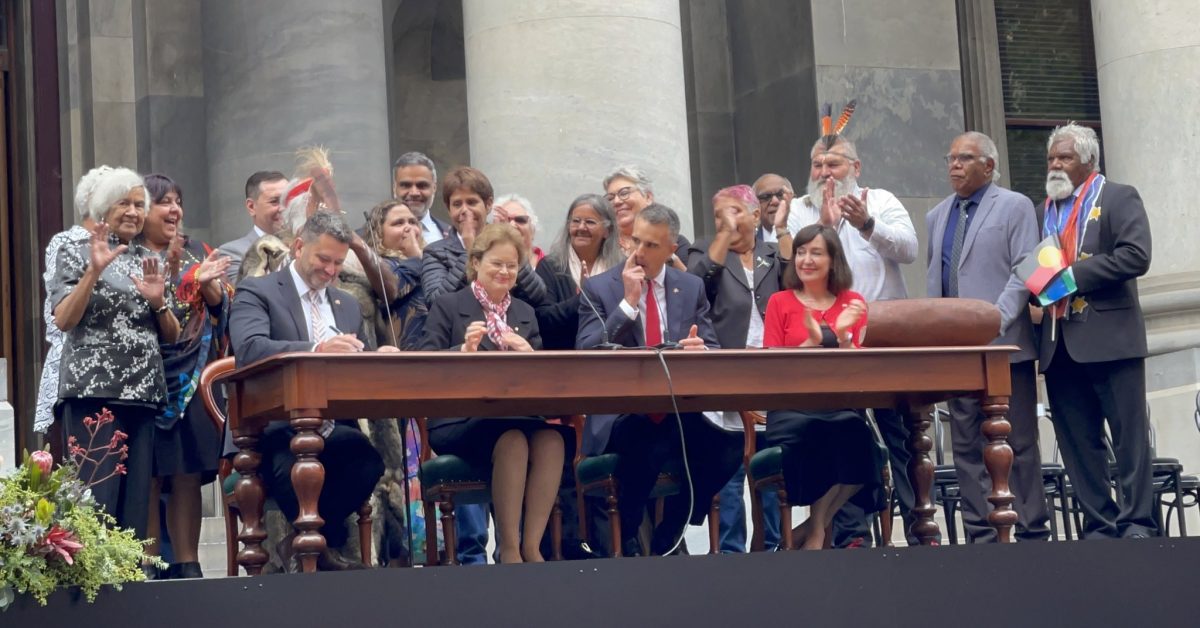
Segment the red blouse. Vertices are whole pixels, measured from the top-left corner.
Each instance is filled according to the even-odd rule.
[[[808,334],[804,319],[805,306],[792,290],[783,290],[772,295],[768,302],[765,318],[763,347],[798,347],[808,339]],[[866,301],[860,294],[846,289],[838,295],[832,306],[823,311],[813,310],[812,314],[819,324],[824,324],[834,329],[838,316],[855,299]],[[851,329],[852,343],[856,348],[861,346],[862,334],[867,322],[867,316],[865,312],[863,316]]]

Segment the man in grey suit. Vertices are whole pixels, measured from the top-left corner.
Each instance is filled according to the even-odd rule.
[[[343,353],[363,351],[362,317],[356,298],[331,286],[347,256],[352,233],[341,217],[321,211],[309,218],[293,244],[294,261],[284,270],[261,277],[249,278],[239,284],[231,311],[229,327],[232,347],[239,367],[282,353],[304,351]],[[317,508],[326,523],[321,529],[329,547],[318,556],[317,567],[322,570],[343,570],[363,567],[331,550],[344,544],[348,538],[344,521],[370,495],[385,469],[380,455],[353,422],[325,421],[319,431],[325,444],[318,458],[325,468],[325,480]],[[272,422],[265,430],[259,445],[264,460],[262,476],[267,489],[290,521],[298,517],[299,505],[291,481],[291,469],[295,459],[289,446],[295,431],[285,422]],[[342,333],[340,329],[355,329],[358,333]]]
[[[686,351],[720,347],[708,315],[709,305],[702,279],[671,266],[679,235],[679,219],[672,209],[653,203],[643,208],[635,219],[631,236],[633,249],[625,264],[588,279],[582,286],[577,347],[584,350],[612,344],[635,348],[669,345]],[[637,552],[635,537],[647,499],[661,469],[682,467],[681,460],[686,456],[694,500],[690,519],[693,525],[703,520],[713,496],[726,484],[740,463],[743,436],[719,429],[697,413],[683,413],[678,422],[673,415],[635,413],[622,415],[591,415],[586,420],[582,446],[585,455],[619,454],[615,474],[619,484],[620,533],[623,548],[612,548],[627,554]],[[674,548],[689,518],[688,486],[682,493],[666,499],[662,521],[654,530],[650,552],[663,555]]]
[[[1019,540],[1041,541],[1049,538],[1049,518],[1042,481],[1036,410],[1035,338],[1028,305],[1029,292],[1012,270],[1035,248],[1039,240],[1035,211],[1029,198],[996,185],[998,153],[993,141],[982,133],[968,132],[955,139],[946,158],[951,186],[955,191],[926,215],[929,231],[927,288],[929,297],[956,297],[980,299],[997,305],[1001,313],[1001,325],[993,344],[1016,345],[1021,349],[1010,357],[1012,385],[1009,418],[1013,430],[1008,440],[1014,454],[1010,485],[1016,499],[1013,505],[1018,517],[1016,536]],[[964,527],[971,542],[995,542],[996,531],[987,524],[989,480],[983,462],[984,438],[980,430],[984,417],[977,398],[967,397],[949,400],[954,459],[962,497]]]
[[[283,225],[281,196],[287,185],[287,178],[279,171],[259,171],[250,176],[245,187],[247,210],[253,221],[252,228],[245,236],[221,245],[217,250],[231,259],[227,272],[227,280],[236,284],[243,259],[254,242],[264,235],[277,233]]]

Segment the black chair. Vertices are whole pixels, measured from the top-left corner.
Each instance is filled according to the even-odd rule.
[[[1179,536],[1187,536],[1186,521],[1186,509],[1200,506],[1200,478],[1196,475],[1182,475],[1182,465],[1180,465],[1171,485],[1163,484],[1161,492],[1156,472],[1155,482],[1156,504],[1156,513],[1160,518],[1160,526],[1163,536],[1170,536],[1171,518],[1177,512],[1179,519]],[[1193,422],[1200,433],[1200,391],[1195,397],[1195,409],[1193,413]],[[1151,426],[1151,441],[1152,447],[1156,444],[1153,426]],[[1166,514],[1162,517],[1161,512],[1162,506],[1166,506]],[[1174,459],[1156,459],[1156,464],[1159,460],[1170,461]],[[1169,491],[1171,499],[1164,499]]]
[[[935,506],[941,505],[945,519],[949,544],[958,544],[958,513],[961,508],[961,492],[954,464],[946,464],[944,447],[945,431],[942,419],[951,420],[948,410],[940,406],[936,406],[930,411],[934,430],[934,448],[935,458],[933,502]]]

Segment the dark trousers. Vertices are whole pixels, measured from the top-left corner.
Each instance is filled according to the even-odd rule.
[[[67,452],[72,436],[79,447],[102,447],[110,442],[116,429],[128,435],[123,445],[128,446],[128,457],[122,462],[119,455],[112,455],[96,464],[103,455],[99,452],[91,454],[92,461],[83,463],[78,471],[83,482],[109,478],[90,488],[98,505],[115,518],[120,527],[133,529],[140,540],[146,538],[150,510],[149,495],[154,453],[154,420],[158,410],[142,406],[120,405],[109,399],[74,398],[62,400],[58,416],[64,421],[64,438],[68,439]],[[113,412],[114,422],[97,427],[94,439],[83,422],[106,407]],[[125,473],[112,475],[118,463],[125,465]]]
[[[915,504],[915,493],[907,473],[908,466],[911,456],[908,447],[909,432],[902,414],[890,408],[878,408],[873,410],[874,418],[888,452],[894,494],[899,506],[903,528],[907,536],[913,518],[912,511]],[[860,538],[868,547],[871,542],[870,518],[875,513],[869,513],[852,501],[848,501],[835,515],[832,523],[834,535],[833,547],[844,547]],[[910,545],[918,545],[918,540],[914,537],[908,539]]]
[[[622,541],[627,544],[635,539],[650,494],[661,470],[678,471],[683,485],[680,494],[665,499],[663,519],[652,535],[651,552],[661,554],[672,548],[690,518],[688,507],[691,500],[691,523],[698,523],[707,515],[712,499],[737,469],[741,457],[742,433],[728,432],[714,426],[698,413],[684,413],[679,421],[671,414],[657,424],[644,415],[626,415],[619,417],[613,427],[605,452],[620,454],[620,459],[615,472],[619,487]],[[686,450],[682,448],[679,428],[681,421]],[[689,474],[692,484],[690,501],[687,483]],[[685,450],[687,467],[683,463]]]
[[[1083,538],[1119,538],[1137,534],[1154,536],[1158,530],[1153,517],[1153,492],[1148,418],[1146,413],[1145,368],[1143,358],[1093,363],[1077,363],[1070,356],[1061,337],[1045,377],[1057,441],[1063,456],[1064,465],[1085,516]],[[1120,507],[1113,499],[1104,429],[1106,418],[1112,437],[1122,501]]]
[[[1013,508],[1018,515],[1015,537],[1019,540],[1044,541],[1049,538],[1049,514],[1042,479],[1036,408],[1036,373],[1033,360],[1010,365],[1012,385],[1008,418],[1012,429],[1007,441],[1013,450],[1013,462],[1010,477],[1010,488],[1015,497]],[[950,399],[951,433],[954,461],[962,498],[962,518],[967,537],[972,542],[995,542],[998,534],[986,521],[992,505],[986,499],[991,489],[991,480],[984,464],[983,452],[987,442],[980,429],[985,419],[979,399],[972,397]]]
[[[325,477],[318,503],[318,510],[325,523],[321,530],[330,548],[338,548],[346,543],[348,536],[345,519],[359,508],[370,495],[385,470],[383,461],[366,436],[355,427],[337,424],[325,440],[324,449],[317,457],[325,469]],[[290,451],[291,429],[281,428],[268,431],[262,438],[260,447],[264,461],[262,476],[269,496],[273,498],[289,521],[294,521],[299,513],[298,501],[291,482],[291,472],[295,457]]]

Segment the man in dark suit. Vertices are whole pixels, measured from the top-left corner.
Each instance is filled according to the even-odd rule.
[[[423,153],[413,151],[402,154],[393,164],[393,183],[392,190],[393,198],[404,202],[420,222],[423,237],[427,245],[443,239],[450,235],[450,226],[447,222],[437,219],[430,211],[436,197],[437,187],[437,173],[435,163]]]
[[[241,238],[222,244],[217,250],[232,260],[226,271],[227,280],[233,283],[237,282],[242,262],[251,246],[262,236],[276,234],[283,226],[281,196],[288,183],[287,178],[280,171],[259,171],[250,176],[245,187],[247,210],[253,221],[251,230]]]
[[[1085,516],[1084,538],[1136,538],[1156,535],[1146,403],[1144,358],[1148,355],[1145,325],[1138,298],[1137,279],[1148,271],[1151,261],[1151,233],[1143,204],[1136,188],[1107,180],[1099,171],[1099,141],[1093,129],[1072,124],[1057,128],[1048,140],[1047,202],[1038,215],[1045,235],[1057,235],[1078,292],[1045,309],[1041,324],[1040,369],[1044,372],[1058,445]],[[1112,497],[1103,431],[1106,418],[1116,459],[1122,500],[1119,506]]]
[[[583,286],[577,347],[587,350],[609,342],[629,347],[669,345],[685,350],[703,350],[720,346],[708,315],[709,306],[702,280],[668,265],[678,243],[679,219],[672,209],[654,203],[642,209],[634,221],[631,237],[633,250],[625,264],[588,279]],[[685,413],[677,422],[673,416],[637,414],[588,416],[582,447],[586,455],[614,453],[621,457],[615,472],[620,488],[622,552],[636,553],[635,537],[650,492],[663,468],[685,468],[690,470],[690,486],[683,493],[667,499],[662,522],[655,528],[649,551],[661,555],[675,548],[689,517],[688,507],[691,500],[691,522],[701,522],[715,493],[729,480],[740,460],[741,436],[721,431],[697,413]],[[686,458],[687,466],[672,464]]]
[[[927,214],[929,232],[927,288],[928,296],[973,298],[995,303],[1001,312],[1001,325],[993,344],[1016,345],[1021,349],[1009,357],[1012,385],[1008,418],[1013,428],[1008,439],[1014,455],[1011,477],[1011,488],[1018,517],[1016,536],[1018,540],[1043,541],[1049,538],[1049,517],[1042,480],[1036,409],[1035,339],[1028,304],[1029,292],[1012,270],[1038,245],[1036,217],[1030,199],[996,184],[998,154],[993,141],[983,133],[971,132],[956,137],[947,156],[949,179],[954,192]],[[971,542],[995,542],[996,530],[987,524],[989,483],[982,452],[987,443],[979,428],[985,419],[978,398],[964,397],[949,400],[954,461],[962,497],[964,527]]]
[[[238,367],[286,352],[309,351],[339,353],[356,352],[364,350],[361,310],[354,296],[330,286],[348,254],[351,230],[339,216],[326,212],[318,212],[308,219],[292,246],[294,261],[284,270],[261,277],[248,278],[239,284],[231,311],[229,329]],[[348,538],[344,520],[368,498],[385,469],[381,458],[361,431],[352,423],[326,421],[319,430],[326,440],[319,459],[325,468],[325,481],[317,508],[327,524],[320,529],[329,547],[318,557],[317,566],[324,571],[362,568],[361,564],[346,559],[331,549],[342,546]],[[291,481],[291,469],[295,459],[289,447],[295,432],[285,422],[272,422],[266,429],[259,445],[265,462],[263,476],[268,492],[291,521],[298,517],[299,506]],[[343,333],[339,329],[356,329],[358,334]],[[393,346],[381,350],[396,351]]]

